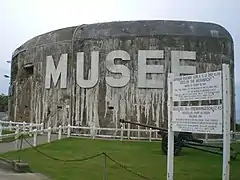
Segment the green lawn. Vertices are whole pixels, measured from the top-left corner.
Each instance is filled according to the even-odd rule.
[[[1,143],[2,142],[10,142],[14,140],[15,138],[15,136],[12,136],[3,138],[2,139]],[[11,134],[16,132],[15,131],[5,130],[3,130],[2,133],[3,135],[7,134]]]
[[[10,134],[15,133],[15,131],[5,130],[4,131],[3,129],[2,134]]]
[[[0,142],[10,142],[14,141],[16,137],[14,136],[8,136],[10,137],[6,137],[2,138],[2,141]],[[2,133],[3,135],[7,134],[11,134],[15,133],[15,131],[5,130],[3,130]],[[28,134],[24,134],[23,137],[27,138],[30,136]]]
[[[236,131],[240,131],[240,124],[237,124],[236,127]]]
[[[75,138],[70,138],[39,146],[38,149],[47,154],[58,158],[65,159],[81,158],[101,152],[105,152],[113,158],[135,171],[148,177],[152,180],[159,180],[166,179],[166,156],[162,154],[160,147],[160,143],[156,142],[122,142],[118,140],[114,141],[85,139]],[[93,180],[102,179],[104,163],[104,156],[97,157],[97,158],[82,162],[71,162],[66,163],[53,160],[45,157],[32,149],[27,149],[19,153],[22,159],[28,162],[33,171],[41,172],[54,180]],[[182,154],[174,159],[175,164],[174,169],[175,173],[174,176],[176,180],[220,180],[222,171],[222,160],[221,156],[189,149],[183,149]],[[107,159],[107,180],[141,180],[141,178],[130,173]],[[236,161],[231,161],[231,180],[240,180],[240,156]],[[11,159],[18,159],[19,152],[12,152],[2,155]],[[234,148],[240,151],[240,144],[234,144]]]

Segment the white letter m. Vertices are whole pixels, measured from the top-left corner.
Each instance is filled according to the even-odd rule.
[[[46,68],[45,83],[45,87],[46,89],[50,89],[51,83],[51,76],[53,81],[54,87],[56,86],[60,76],[61,78],[60,83],[61,81],[60,88],[66,88],[67,84],[66,85],[67,79],[67,54],[62,54],[60,58],[59,62],[56,69],[52,56],[47,56],[46,61]]]

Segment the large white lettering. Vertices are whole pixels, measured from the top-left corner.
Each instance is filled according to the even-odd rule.
[[[152,59],[159,59],[164,57],[164,51],[160,50],[139,50],[138,53],[138,88],[163,88],[163,81],[159,80],[158,81],[154,79],[147,79],[146,76],[147,73],[157,74],[161,74],[164,72],[164,68],[163,65],[147,65],[147,59],[151,58]]]
[[[66,88],[67,86],[67,54],[62,54],[58,63],[57,68],[55,66],[54,61],[52,57],[53,56],[47,56],[46,59],[46,67],[45,84],[45,88],[48,89],[51,87],[51,76],[52,78],[54,87],[55,86],[56,86],[59,79],[59,77],[61,77],[60,82],[60,88]]]
[[[160,74],[164,74],[164,65],[155,65],[147,63],[149,59],[150,60],[158,60],[164,58],[164,50],[138,50],[138,76],[137,82],[138,88],[155,88],[160,89],[164,88],[164,83],[163,78]],[[109,86],[114,87],[123,87],[129,83],[130,79],[130,69],[126,65],[120,64],[115,63],[115,60],[120,59],[124,62],[130,61],[130,56],[128,52],[121,50],[115,50],[106,55],[106,69],[110,72],[114,74],[120,74],[116,77],[112,76],[106,76],[106,82]],[[84,52],[77,52],[76,79],[77,84],[82,88],[90,88],[94,87],[97,83],[99,79],[99,52],[94,50],[91,54],[91,67],[85,80],[84,77]],[[67,84],[67,54],[62,54],[56,68],[52,56],[47,56],[46,63],[45,88],[49,89],[51,85],[51,76],[53,81],[53,85],[56,86],[60,76],[61,78],[60,83],[60,88],[66,88]],[[171,51],[171,72],[177,75],[184,74],[196,74],[196,66],[181,65],[181,60],[189,60],[196,61],[196,52],[192,51]],[[155,77],[158,76],[157,78],[148,79],[146,74],[155,74]]]
[[[123,65],[116,65],[114,62],[115,59],[120,59],[124,61],[130,61],[130,56],[126,51],[120,50],[116,50],[109,53],[106,58],[106,67],[110,72],[115,73],[122,74],[121,78],[115,79],[117,78],[110,77],[106,77],[106,81],[109,86],[116,87],[121,87],[126,86],[130,79],[130,71],[128,67]]]
[[[186,74],[196,74],[196,67],[194,66],[182,66],[180,65],[180,61],[181,59],[196,60],[196,52],[192,51],[171,51],[171,72],[177,74],[175,75]]]
[[[77,55],[77,83],[80,87],[85,88],[91,88],[95,86],[97,84],[99,75],[99,53],[98,51],[95,51],[91,52],[91,70],[88,75],[89,75],[88,80],[85,80],[84,77],[84,52],[78,52]]]

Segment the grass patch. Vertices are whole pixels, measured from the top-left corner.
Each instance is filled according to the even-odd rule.
[[[39,150],[51,156],[63,159],[77,159],[96,154],[100,152],[105,152],[114,159],[135,171],[148,177],[152,180],[157,180],[166,179],[166,171],[167,161],[166,156],[161,153],[160,143],[154,142],[128,142],[101,140],[70,138],[38,146]],[[102,179],[104,163],[104,155],[84,162],[74,162],[68,163],[56,161],[43,156],[34,150],[30,148],[24,150],[21,152],[10,152],[2,155],[3,157],[13,159],[18,159],[19,154],[22,160],[28,162],[33,171],[39,172],[44,174],[55,180],[93,180]],[[180,156],[175,157],[174,162],[175,180],[217,180],[221,179],[222,171],[222,158],[221,156],[185,148]],[[140,180],[141,178],[126,171],[108,159],[107,160],[107,179],[118,180]],[[231,180],[239,180],[240,174],[239,170],[240,164],[240,156],[236,161],[231,161]],[[233,148],[240,152],[240,144],[232,144]]]
[[[236,131],[240,132],[240,124],[236,124]]]
[[[15,131],[5,130],[5,128],[2,132],[2,134],[10,134],[15,133]]]
[[[2,141],[0,142],[9,142],[14,141],[15,137],[16,136],[9,136],[11,137],[6,137],[2,138]],[[15,131],[5,130],[3,130],[2,133],[4,135],[8,134],[12,134],[16,132]]]
[[[14,135],[12,136],[2,138],[2,142],[1,140],[2,143],[6,142],[10,142],[15,141],[15,137],[16,138]],[[11,134],[15,133],[15,131],[5,130],[3,130],[2,133],[3,135],[7,134]],[[22,135],[23,137],[27,138],[30,136],[27,134]]]

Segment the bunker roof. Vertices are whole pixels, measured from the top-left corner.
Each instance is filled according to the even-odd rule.
[[[35,48],[33,47],[47,45],[53,43],[66,42],[70,43],[74,40],[87,39],[96,39],[111,38],[124,37],[147,36],[156,36],[160,35],[173,36],[185,36],[219,38],[226,38],[232,42],[233,40],[229,32],[225,28],[220,25],[213,23],[206,22],[186,21],[160,20],[140,20],[138,21],[119,21],[99,23],[89,24],[85,24],[77,26],[69,27],[48,32],[44,34],[35,37],[29,40],[22,45],[13,52],[13,57],[19,53],[28,49]]]

